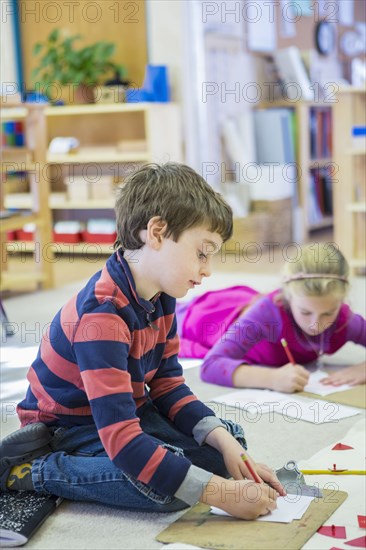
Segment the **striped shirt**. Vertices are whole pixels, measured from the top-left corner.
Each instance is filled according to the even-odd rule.
[[[176,331],[175,299],[163,293],[150,302],[138,296],[129,266],[120,252],[116,252],[108,260],[103,270],[95,274],[81,291],[67,302],[56,315],[41,343],[37,357],[30,368],[27,377],[30,384],[25,399],[19,403],[17,410],[22,425],[39,421],[54,426],[71,426],[95,423],[104,448],[113,463],[123,471],[165,495],[175,495],[189,504],[197,501],[212,474],[193,465],[184,456],[178,456],[159,445],[141,430],[136,410],[148,399],[185,434],[193,435],[200,444],[213,428],[222,424],[212,411],[195,397],[185,383],[177,357],[179,341]]]

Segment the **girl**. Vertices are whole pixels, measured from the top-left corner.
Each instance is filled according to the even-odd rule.
[[[282,288],[263,296],[249,287],[241,286],[206,293],[188,304],[182,304],[177,309],[178,328],[181,338],[180,357],[199,357],[204,359],[201,369],[201,376],[204,381],[227,386],[265,388],[289,393],[303,390],[310,375],[303,365],[320,360],[322,355],[336,353],[348,340],[366,347],[366,321],[362,316],[352,312],[344,302],[349,286],[348,276],[349,268],[346,260],[338,249],[328,244],[315,250],[314,245],[305,246],[298,261],[286,263]],[[324,379],[323,383],[338,385],[342,383],[358,384],[366,382],[366,367],[364,363],[342,370]],[[281,341],[282,337],[286,339],[296,364],[289,363]]]

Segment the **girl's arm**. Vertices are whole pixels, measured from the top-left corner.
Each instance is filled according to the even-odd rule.
[[[264,340],[276,343],[282,348],[279,340],[282,328],[282,319],[278,308],[269,297],[264,297],[256,302],[253,306],[234,322],[206,356],[201,368],[201,377],[204,381],[231,387],[266,388],[289,393],[302,390],[308,381],[309,374],[302,366],[286,364],[282,367],[270,367],[245,364],[246,355],[251,348]]]
[[[366,383],[366,363],[362,361],[362,363],[345,368],[331,374],[327,377],[321,380],[322,383],[326,385],[338,386],[344,384],[357,385]]]
[[[309,373],[302,365],[293,365],[289,363],[281,367],[276,368],[257,366],[241,365],[234,371],[232,380],[234,387],[245,387],[266,388],[277,391],[288,393],[292,393],[298,391],[302,391],[308,382],[309,377]]]

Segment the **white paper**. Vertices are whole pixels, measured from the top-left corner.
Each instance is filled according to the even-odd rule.
[[[197,359],[191,358],[193,359],[183,358],[179,358],[179,362],[182,367],[183,370],[187,370],[193,368],[200,367],[203,361],[202,359]]]
[[[308,496],[288,495],[285,497],[277,497],[277,508],[273,511],[264,516],[257,517],[256,521],[283,523],[289,523],[295,519],[300,519],[306,511],[314,497]],[[215,515],[222,515],[229,516],[231,515],[217,507],[211,507],[211,512]]]
[[[289,418],[293,418],[295,423],[300,420],[317,424],[337,422],[341,419],[357,415],[361,413],[360,409],[346,406],[338,403],[328,402],[324,400],[315,400],[304,398],[298,398],[293,396],[282,402],[277,406],[273,408],[275,412]]]
[[[28,346],[26,347],[3,347],[1,351],[1,363],[10,363],[12,368],[23,367],[29,367],[36,357],[38,352],[39,346]]]
[[[285,38],[292,38],[296,36],[296,26],[295,22],[297,17],[297,14],[294,9],[294,3],[287,0],[281,0],[281,7],[280,24],[281,36]]]
[[[304,387],[304,391],[316,394],[323,396],[330,394],[341,392],[352,388],[352,385],[344,384],[340,386],[331,386],[322,384],[320,381],[329,375],[324,371],[319,370],[314,372],[310,375],[308,384]]]
[[[275,4],[272,0],[270,0],[263,4],[255,2],[248,3],[245,17],[247,29],[248,43],[248,49],[252,51],[270,52],[276,49],[277,42],[275,12]]]
[[[248,410],[253,407],[259,407],[263,408],[262,413],[269,412],[265,410],[267,403],[272,403],[281,402],[289,398],[286,394],[269,390],[253,389],[242,389],[244,390],[239,390],[213,398],[212,401],[225,404],[227,406],[237,407]]]
[[[339,5],[338,14],[338,24],[345,25],[349,26],[353,25],[354,21],[354,0],[338,0],[338,7]]]

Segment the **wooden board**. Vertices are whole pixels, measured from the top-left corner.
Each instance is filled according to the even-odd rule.
[[[366,385],[364,384],[362,385],[358,385],[351,389],[344,391],[326,395],[327,396],[320,396],[320,395],[307,392],[301,392],[296,395],[312,398],[341,404],[364,409],[366,408]]]
[[[204,548],[235,550],[249,549],[254,550],[281,550],[286,549],[297,550],[302,548],[305,543],[327,520],[344,501],[347,497],[347,493],[340,491],[323,490],[324,497],[313,501],[301,520],[295,520],[288,524],[268,523],[253,521],[241,521],[231,517],[214,515],[210,513],[210,507],[199,503],[192,508],[156,537],[159,542],[166,543],[178,542],[195,545]]]

